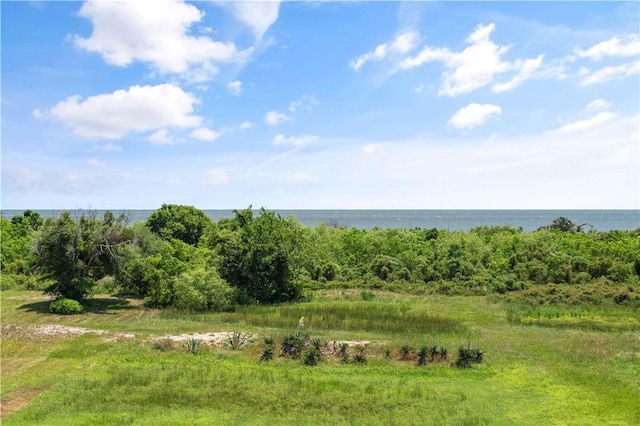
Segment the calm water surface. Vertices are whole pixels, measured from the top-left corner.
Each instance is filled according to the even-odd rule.
[[[305,226],[312,226],[321,223],[366,229],[378,228],[434,228],[452,230],[468,230],[477,226],[502,226],[506,225],[528,231],[532,231],[549,224],[556,218],[562,216],[566,217],[578,225],[588,223],[599,231],[622,230],[634,230],[640,228],[640,210],[275,210],[283,217],[292,216]],[[124,210],[112,209],[113,214],[125,213],[129,217],[130,223],[146,220],[154,210]],[[203,210],[210,218],[216,221],[222,218],[234,217],[232,210]],[[44,217],[58,216],[63,210],[36,210]],[[2,217],[9,218],[22,212],[22,210],[2,210]],[[99,218],[105,210],[97,210]]]

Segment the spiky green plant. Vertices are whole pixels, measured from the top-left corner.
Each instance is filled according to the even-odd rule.
[[[308,340],[308,335],[304,334],[300,331],[296,331],[282,338],[281,343],[281,352],[282,356],[289,356],[293,358],[297,358],[302,352]]]
[[[310,347],[305,351],[303,359],[303,364],[309,366],[314,366],[318,364],[322,357],[322,352],[314,347]]]
[[[417,354],[418,358],[417,362],[418,366],[423,366],[427,364],[427,358],[432,356],[431,348],[430,348],[426,346],[422,346],[418,351]]]
[[[189,353],[193,355],[195,355],[201,352],[202,348],[202,341],[198,339],[190,339],[188,340],[187,340],[184,346],[187,353]]]
[[[237,331],[227,334],[227,344],[231,350],[241,350],[249,339],[250,336],[248,334]]]
[[[401,356],[401,360],[410,360],[411,358],[412,347],[408,345],[403,345],[400,349]]]

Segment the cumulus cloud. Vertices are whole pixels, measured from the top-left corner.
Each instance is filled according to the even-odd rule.
[[[628,63],[615,66],[607,66],[593,72],[582,68],[580,73],[583,77],[581,84],[583,86],[588,86],[594,84],[615,80],[622,79],[640,73],[640,61]]]
[[[168,133],[167,129],[160,129],[152,134],[147,138],[152,144],[159,145],[169,145],[174,143],[174,139]]]
[[[74,44],[81,49],[100,54],[106,63],[124,68],[136,60],[145,63],[161,73],[170,74],[181,74],[186,78],[197,81],[206,81],[218,72],[216,63],[239,62],[246,61],[252,50],[238,51],[233,43],[215,41],[207,36],[191,36],[188,29],[194,24],[199,23],[204,15],[197,7],[181,0],[175,1],[162,0],[158,1],[145,0],[135,1],[111,1],[89,0],[82,5],[78,15],[91,21],[93,28],[91,36],[85,39],[76,34],[72,37]]]
[[[220,131],[219,133],[212,130],[205,127],[199,127],[201,128],[194,129],[189,135],[190,138],[196,139],[204,141],[213,141],[221,135]]]
[[[236,81],[229,82],[226,87],[231,93],[235,95],[239,95],[242,91],[242,82],[238,80],[234,80]]]
[[[79,95],[72,96],[54,106],[50,111],[52,116],[71,128],[74,133],[82,137],[93,138],[119,139],[131,132],[141,132],[154,131],[165,128],[188,128],[200,126],[203,117],[193,115],[194,107],[199,101],[196,97],[171,84],[163,84],[155,86],[133,86],[126,90],[118,90],[110,94],[103,94],[89,97],[83,100]]]
[[[103,151],[108,152],[122,152],[123,150],[122,146],[109,142],[109,143],[99,146],[97,148]]]
[[[557,130],[557,132],[563,133],[582,132],[593,129],[599,126],[615,117],[615,114],[610,112],[602,112],[590,118],[576,121],[564,125]]]
[[[448,124],[459,129],[470,129],[481,125],[485,122],[492,116],[497,115],[501,115],[502,111],[501,107],[496,105],[472,103],[462,108],[455,113],[449,121]]]
[[[270,1],[253,2],[251,1],[225,2],[225,4],[231,11],[235,18],[251,29],[255,36],[258,40],[262,39],[267,30],[275,23],[278,18],[280,1],[272,0]]]
[[[415,32],[409,31],[398,35],[395,39],[390,42],[378,45],[374,50],[366,53],[355,58],[350,62],[349,66],[356,71],[360,69],[366,62],[381,60],[391,56],[405,54],[412,50],[416,46],[419,39],[419,34]]]
[[[207,184],[214,186],[220,186],[228,184],[230,181],[230,177],[229,173],[226,169],[214,168],[209,168],[206,173],[206,180]]]
[[[632,56],[636,56],[640,55],[640,37],[636,34],[627,35],[622,41],[619,37],[614,37],[608,40],[599,43],[585,50],[579,49],[575,49],[576,55],[583,58],[588,58],[594,61],[598,61],[607,56],[616,56],[621,57]]]
[[[320,138],[315,135],[301,135],[293,137],[285,137],[282,133],[275,136],[273,143],[275,145],[289,145],[298,148],[312,143],[318,140]]]
[[[44,115],[41,110],[36,108],[32,112],[32,116],[37,119],[41,119],[43,116]]]
[[[255,124],[249,121],[244,121],[239,125],[239,129],[245,130],[250,128]]]
[[[505,61],[501,58],[512,46],[499,46],[489,39],[496,26],[492,23],[487,25],[478,25],[474,31],[467,37],[466,42],[470,45],[458,53],[446,48],[436,48],[429,46],[424,47],[417,55],[403,59],[399,64],[399,68],[403,70],[409,70],[430,62],[443,62],[447,69],[442,76],[442,82],[438,91],[438,95],[455,96],[473,91],[492,83],[498,75],[509,73],[517,73],[509,81],[495,84],[492,89],[495,93],[512,89],[528,79],[532,78],[542,65],[543,55],[540,55],[534,59],[518,59],[512,62]]]
[[[265,118],[264,118],[266,123],[272,126],[274,126],[286,121],[291,121],[293,118],[277,111],[269,111],[269,112],[265,114]]]

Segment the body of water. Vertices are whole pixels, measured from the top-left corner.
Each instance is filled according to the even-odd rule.
[[[321,223],[333,225],[366,229],[379,228],[434,228],[450,230],[468,230],[477,226],[509,226],[527,231],[532,231],[549,224],[556,218],[562,216],[569,218],[575,225],[589,224],[599,231],[622,230],[634,230],[640,228],[640,210],[274,210],[283,217],[292,216],[305,226],[314,226]],[[154,210],[115,210],[111,210],[116,216],[122,212],[127,215],[130,223],[145,221]],[[232,210],[202,210],[214,221],[224,218],[234,217]],[[35,210],[44,217],[58,216],[63,210]],[[22,214],[23,210],[2,210],[2,217],[9,218],[15,215]],[[99,218],[105,210],[96,210]],[[75,210],[78,215],[83,210]]]

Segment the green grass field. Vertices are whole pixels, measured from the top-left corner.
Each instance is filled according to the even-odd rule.
[[[359,289],[329,292],[316,292],[313,301],[279,306],[242,308],[233,313],[188,314],[172,310],[147,310],[138,301],[96,296],[82,315],[64,316],[48,314],[48,301],[37,292],[9,291],[2,292],[2,425],[189,424],[506,424],[640,425],[640,312],[626,307],[535,310],[493,303],[482,297],[415,296],[376,292],[374,297],[362,298]],[[329,354],[315,367],[305,366],[301,361],[275,356],[271,362],[259,362],[263,336],[279,338],[296,330],[300,316],[305,318],[306,332],[325,341],[350,340],[369,341],[366,364],[344,363]],[[219,346],[208,347],[196,355],[188,354],[178,343],[173,350],[161,351],[154,347],[153,339],[160,336],[237,330],[257,336],[238,352]],[[458,347],[469,343],[484,350],[484,363],[460,370],[443,361],[418,368],[416,360],[400,361],[400,348],[406,344],[416,349],[424,345],[446,346],[454,356]],[[41,335],[39,325],[60,325],[105,331],[101,334],[69,335]]]

